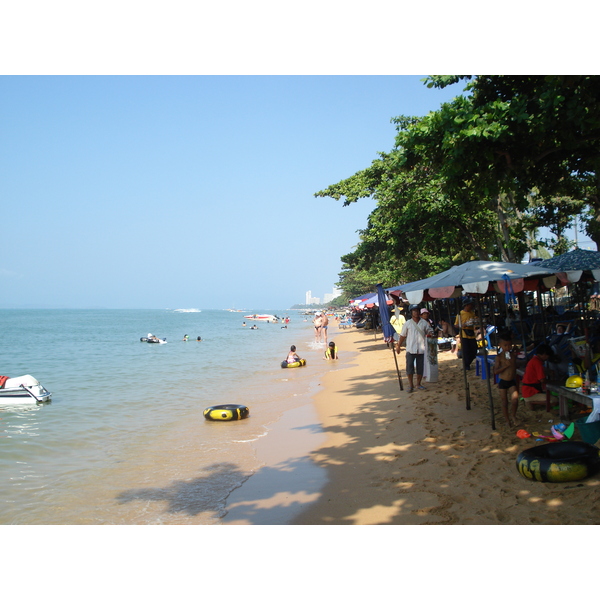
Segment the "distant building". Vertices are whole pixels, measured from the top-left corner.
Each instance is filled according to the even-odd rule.
[[[312,291],[307,291],[306,294],[305,304],[308,305],[316,304],[320,304],[320,299],[318,298],[312,297]]]
[[[324,294],[324,298],[323,303],[326,304],[330,303],[332,300],[340,296],[342,291],[334,286],[333,288],[333,292]]]

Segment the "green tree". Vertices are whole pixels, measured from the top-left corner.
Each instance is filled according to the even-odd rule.
[[[528,251],[543,251],[535,235],[538,227],[546,226],[556,235],[556,240],[543,242],[557,253],[568,248],[564,233],[575,215],[580,214],[586,233],[600,245],[600,76],[434,76],[425,80],[428,86],[443,87],[461,81],[466,82],[465,93],[423,117],[396,117],[396,141],[390,152],[380,154],[370,167],[316,194],[344,200],[344,206],[365,197],[373,197],[378,201],[355,250],[343,258],[342,282],[369,284],[380,281],[419,279],[469,259],[520,261]]]
[[[423,157],[422,147],[426,147],[426,159],[440,166],[448,189],[460,189],[466,179],[482,193],[493,195],[503,192],[513,193],[519,210],[527,210],[529,192],[536,188],[542,198],[562,198],[563,203],[574,202],[570,210],[574,214],[581,212],[586,233],[599,245],[600,238],[600,76],[571,75],[567,76],[435,76],[427,79],[428,86],[443,87],[460,80],[468,81],[465,91],[470,95],[445,105],[431,121],[443,131],[437,149],[424,145],[430,122],[413,138],[404,140],[407,164]],[[582,212],[582,199],[589,209]]]

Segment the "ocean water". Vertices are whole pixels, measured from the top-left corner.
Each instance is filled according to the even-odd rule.
[[[14,377],[30,373],[54,394],[49,404],[23,407],[0,406],[0,524],[217,524],[226,511],[226,497],[261,467],[252,444],[267,434],[284,413],[310,402],[327,362],[321,360],[322,351],[314,343],[311,319],[294,311],[256,310],[291,317],[287,329],[278,324],[259,323],[259,330],[250,330],[251,320],[243,328],[244,314],[218,310],[185,313],[166,310],[0,310],[0,374]],[[250,408],[250,417],[239,422],[208,422],[202,412],[208,406],[227,403],[244,404]],[[280,364],[293,343],[309,365],[301,369],[281,369]],[[147,344],[139,341],[150,332],[167,340],[167,344]],[[191,341],[181,341],[186,333]]]

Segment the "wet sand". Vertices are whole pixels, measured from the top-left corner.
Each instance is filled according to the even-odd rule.
[[[467,411],[461,362],[451,352],[440,352],[438,382],[425,384],[426,390],[408,393],[404,351],[397,356],[405,389],[400,390],[391,349],[371,332],[338,329],[334,324],[330,337],[335,337],[342,358],[322,375],[314,401],[314,411],[309,407],[286,416],[271,435],[265,437],[258,450],[266,466],[229,497],[227,524],[332,524],[466,524],[477,525],[502,524],[596,524],[599,519],[596,506],[600,495],[600,475],[574,482],[555,484],[524,480],[514,465],[519,451],[537,444],[533,439],[516,438],[517,427],[508,427],[503,420],[497,387],[492,385],[496,430],[492,429],[487,383],[476,376],[474,368],[468,374],[471,387],[471,409]],[[532,410],[519,406],[520,428],[549,435],[552,423],[558,422],[558,411]]]

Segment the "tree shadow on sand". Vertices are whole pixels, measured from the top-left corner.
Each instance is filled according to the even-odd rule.
[[[193,517],[205,512],[212,512],[217,513],[214,506],[220,501],[224,502],[233,487],[240,486],[250,475],[243,472],[234,464],[230,463],[216,463],[206,468],[211,474],[184,481],[175,481],[164,487],[141,488],[124,491],[115,498],[121,504],[138,501],[149,502],[167,502],[166,512],[172,514],[183,514]]]
[[[319,491],[326,482],[326,474],[324,470],[314,465],[307,456],[283,461],[273,466],[263,467],[251,475],[242,472],[233,463],[217,463],[210,466],[211,474],[184,481],[175,481],[164,487],[141,488],[125,491],[115,498],[121,504],[136,502],[148,502],[167,503],[164,513],[195,517],[203,513],[210,513],[216,518],[222,517],[224,523],[256,524],[286,524],[318,497]],[[321,429],[317,426],[309,425],[298,428],[312,431]]]

